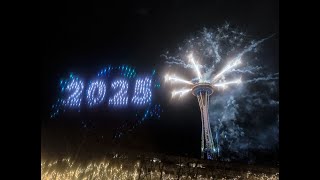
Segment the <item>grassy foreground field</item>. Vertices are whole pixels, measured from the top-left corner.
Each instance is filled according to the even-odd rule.
[[[206,161],[197,159],[193,159],[185,157],[164,156],[156,157],[153,155],[146,155],[133,157],[129,157],[125,155],[113,154],[111,155],[107,155],[100,159],[77,160],[70,158],[49,158],[41,157],[41,179],[46,180],[74,180],[78,179],[89,180],[102,180],[106,179],[119,180],[154,179],[217,179],[225,180],[229,179],[236,180],[240,179],[257,180],[274,180],[279,179],[279,171],[277,167],[271,167],[234,163],[230,163],[214,161]]]

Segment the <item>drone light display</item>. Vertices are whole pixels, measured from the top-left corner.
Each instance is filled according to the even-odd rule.
[[[53,111],[52,112],[51,117],[56,117],[61,111],[72,110],[80,110],[87,107],[91,108],[107,106],[106,108],[124,108],[130,106],[138,108],[141,107],[147,107],[149,110],[152,102],[152,89],[161,87],[159,83],[154,77],[155,69],[151,75],[137,76],[135,69],[128,66],[112,66],[110,65],[100,71],[95,78],[87,83],[82,79],[72,73],[70,73],[69,77],[60,81],[60,97],[52,107]],[[159,105],[155,105],[156,108]]]

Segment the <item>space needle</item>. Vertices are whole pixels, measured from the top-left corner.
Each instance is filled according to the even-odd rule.
[[[192,92],[193,95],[196,96],[199,104],[201,115],[202,130],[201,135],[201,159],[213,159],[214,157],[215,148],[211,130],[209,118],[209,104],[210,96],[219,88],[226,88],[230,84],[237,84],[241,83],[241,77],[240,79],[228,82],[216,83],[219,78],[225,73],[234,67],[241,63],[240,59],[236,59],[230,62],[220,73],[216,74],[212,80],[204,80],[201,75],[200,71],[193,57],[192,52],[188,57],[189,61],[191,62],[196,73],[198,81],[194,82],[185,80],[174,75],[166,75],[164,80],[178,83],[182,83],[190,86],[177,91],[175,89],[172,93],[172,97],[173,96],[180,94],[180,97],[189,92]]]

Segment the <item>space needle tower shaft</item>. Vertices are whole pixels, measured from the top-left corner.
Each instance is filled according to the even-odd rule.
[[[201,158],[206,159],[212,159],[214,155],[214,146],[210,125],[209,118],[209,114],[208,110],[209,106],[209,98],[210,96],[213,92],[213,88],[210,84],[204,83],[199,83],[194,86],[192,90],[193,95],[197,97],[201,113],[202,130],[201,137]]]

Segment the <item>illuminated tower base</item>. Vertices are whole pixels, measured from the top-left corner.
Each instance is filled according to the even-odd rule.
[[[208,110],[209,104],[209,98],[210,96],[213,92],[213,87],[208,83],[199,83],[194,86],[192,90],[192,94],[197,97],[200,108],[201,114],[202,127],[201,144],[201,158],[206,159],[213,159],[214,155],[214,145],[210,126]]]

